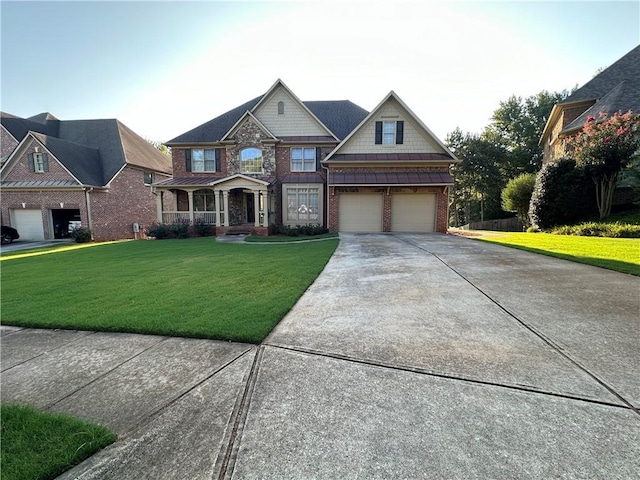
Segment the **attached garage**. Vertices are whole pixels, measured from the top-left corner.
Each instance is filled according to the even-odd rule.
[[[13,227],[17,229],[21,240],[44,240],[44,230],[41,209],[14,209],[10,211],[12,228]]]
[[[436,193],[412,193],[410,194],[394,194],[391,198],[391,232],[435,232],[436,208]]]
[[[362,233],[373,233],[382,231],[383,211],[383,198],[382,194],[342,193],[339,199],[339,230],[343,232]]]

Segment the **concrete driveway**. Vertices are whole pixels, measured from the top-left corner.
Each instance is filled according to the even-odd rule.
[[[322,274],[261,346],[161,337],[78,332],[2,329],[2,400],[26,402],[106,423],[120,433],[118,441],[60,478],[190,478],[496,478],[640,478],[640,278],[458,237],[438,235],[379,235],[341,235],[341,244]]]

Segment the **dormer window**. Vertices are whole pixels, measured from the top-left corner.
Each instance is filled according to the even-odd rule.
[[[388,145],[403,144],[404,121],[375,121],[375,144]]]
[[[241,168],[241,173],[263,173],[263,161],[262,150],[255,148],[245,148],[240,152]]]
[[[284,113],[284,103],[283,101],[279,101],[277,105],[278,113],[279,115],[283,115]]]

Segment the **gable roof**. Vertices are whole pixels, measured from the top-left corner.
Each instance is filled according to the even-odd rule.
[[[171,160],[152,145],[116,119],[82,120],[65,121],[56,119],[51,113],[42,114],[26,119],[2,112],[0,122],[19,143],[30,134],[47,148],[65,168],[80,181],[89,185],[100,186],[107,185],[116,174],[126,165],[131,165],[168,174],[172,172]],[[12,153],[2,169],[10,168]],[[43,122],[33,121],[36,117]]]
[[[283,85],[292,96],[297,99],[293,94],[279,79],[266,93],[247,102],[189,131],[184,133],[165,143],[167,145],[198,143],[219,143],[247,111],[253,111],[260,106],[261,101],[265,100],[276,86]],[[366,110],[347,100],[338,101],[320,101],[300,102],[311,114],[339,140],[343,138],[357,126],[368,113]]]
[[[558,136],[563,136],[581,129],[590,115],[598,119],[600,111],[610,115],[619,111],[626,112],[630,110],[640,113],[640,48],[640,44],[613,64],[595,76],[563,101],[554,106],[543,131],[539,143],[542,144],[547,136],[551,133],[552,126],[555,125],[564,109],[584,104],[585,111],[560,131]]]
[[[375,108],[361,121],[359,125],[350,132],[340,143],[322,162],[327,162],[331,160],[348,160],[355,159],[357,155],[344,155],[340,153],[340,149],[354,136],[368,124],[372,119],[376,117],[385,104],[391,99],[395,100],[406,112],[412,120],[418,124],[429,137],[435,141],[438,146],[442,148],[443,153],[438,155],[440,160],[448,159],[448,161],[456,163],[460,161],[449,149],[420,119],[400,98],[392,89]],[[384,161],[393,160],[392,156],[384,155],[376,155],[378,161]],[[408,154],[402,154],[402,157],[408,158]],[[417,160],[425,160],[428,158],[417,158]]]
[[[221,140],[225,140],[233,135],[238,127],[247,119],[249,119],[254,123],[268,136],[275,140],[277,139],[250,111],[246,111],[230,129],[225,134]]]

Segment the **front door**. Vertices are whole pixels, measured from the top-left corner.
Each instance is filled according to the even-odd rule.
[[[255,211],[254,194],[252,193],[247,193],[246,196],[246,213],[247,223],[253,224],[255,221]]]

